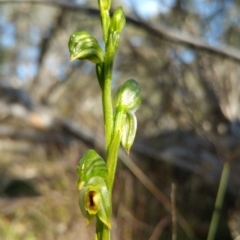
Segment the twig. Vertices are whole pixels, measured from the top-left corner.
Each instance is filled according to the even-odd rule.
[[[149,240],[155,240],[159,239],[162,233],[162,231],[170,222],[170,218],[168,217],[164,217],[166,218],[161,219],[156,226],[151,236],[150,236]]]

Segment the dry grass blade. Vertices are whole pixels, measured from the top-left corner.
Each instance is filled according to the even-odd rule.
[[[177,238],[177,217],[176,200],[176,187],[175,183],[172,183],[171,188],[171,197],[172,213],[172,240],[176,240]]]
[[[132,172],[138,179],[163,205],[166,210],[170,213],[171,213],[172,209],[171,203],[170,202],[166,196],[153,184],[150,180],[141,170],[121,148],[119,152],[119,157],[122,161]],[[189,224],[183,216],[179,213],[178,214],[178,222],[181,227],[185,232],[190,239],[194,239],[194,233]]]

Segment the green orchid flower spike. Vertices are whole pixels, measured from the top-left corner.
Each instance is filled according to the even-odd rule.
[[[120,6],[116,9],[111,18],[109,11],[111,4],[111,0],[98,0],[104,44],[104,49],[103,51],[98,42],[92,35],[85,31],[80,31],[73,33],[70,37],[68,45],[71,61],[76,60],[88,60],[96,64],[96,73],[102,94],[102,99],[105,133],[105,141],[106,161],[102,158],[93,150],[88,150],[81,159],[77,167],[79,196],[78,200],[80,209],[83,215],[87,220],[87,226],[91,223],[92,219],[96,218],[96,225],[95,240],[110,240],[110,231],[111,225],[110,220],[112,212],[112,192],[118,157],[118,151],[121,143],[128,154],[134,141],[137,128],[137,120],[134,112],[139,108],[141,103],[140,88],[137,82],[132,79],[128,80],[117,89],[113,100],[112,95],[112,75],[114,59],[116,53],[118,49],[120,36],[126,23],[123,10]]]

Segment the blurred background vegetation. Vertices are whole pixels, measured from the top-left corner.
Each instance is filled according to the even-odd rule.
[[[126,27],[121,36],[121,41],[115,64],[113,91],[121,83],[130,77],[136,79],[141,85],[143,100],[141,109],[137,112],[138,124],[137,138],[129,157],[121,150],[120,155],[114,190],[113,219],[113,239],[136,239],[143,240],[172,239],[172,213],[177,209],[177,239],[206,239],[223,164],[226,160],[231,162],[231,173],[216,240],[240,239],[240,67],[240,40],[240,2],[236,0],[117,0],[112,3],[113,9],[121,4],[128,18]],[[77,201],[78,191],[76,187],[76,166],[80,158],[88,148],[95,147],[103,156],[103,127],[100,91],[96,79],[94,65],[85,61],[70,62],[67,45],[70,34],[79,30],[86,30],[91,33],[102,43],[101,31],[96,0],[29,1],[25,0],[11,1],[0,0],[0,7],[0,239],[15,240],[93,239],[94,223],[86,229],[86,221],[82,218]],[[175,206],[171,207],[171,202],[175,202]]]

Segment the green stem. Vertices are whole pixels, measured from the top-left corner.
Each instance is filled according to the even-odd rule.
[[[108,172],[108,177],[106,181],[109,193],[111,197],[113,183],[114,181],[117,162],[118,152],[119,147],[120,143],[120,131],[113,131],[113,126],[114,122],[113,116],[112,95],[111,97],[112,79],[112,74],[114,55],[115,53],[111,43],[108,38],[108,34],[110,21],[109,11],[104,8],[102,0],[98,0],[100,11],[101,22],[105,47],[105,56],[104,63],[101,67],[101,74],[97,74],[100,76],[99,82],[102,90],[102,97],[104,120],[106,149]],[[97,218],[96,233],[98,240],[110,240],[110,229],[108,228]]]
[[[112,135],[113,123],[113,111],[112,106],[111,87],[111,72],[105,72],[105,70],[104,69],[104,73],[108,76],[104,78],[104,84],[102,98],[103,106],[104,118],[105,132],[106,144],[107,160],[109,155],[109,152],[111,152],[110,145]],[[98,218],[97,221],[97,232],[98,240],[110,240],[110,229],[103,224]],[[109,193],[111,192],[108,187]],[[110,197],[111,197],[111,195],[110,193]]]
[[[106,152],[111,142],[112,135],[113,121],[112,96],[111,98],[112,78],[112,74],[113,62],[114,54],[113,54],[110,46],[108,43],[108,33],[110,21],[109,11],[105,9],[104,10],[103,1],[99,0],[98,1],[98,2],[100,10],[100,15],[103,34],[103,36],[105,47],[105,56],[104,63],[102,66],[101,72],[102,72],[101,76],[100,85],[102,89],[102,100],[103,104],[104,122],[105,128],[106,148]],[[108,156],[108,151],[107,154]]]
[[[113,125],[113,111],[111,91],[112,85],[112,67],[113,57],[112,57],[108,54],[106,54],[110,52],[109,51],[107,44],[109,22],[110,22],[109,12],[103,9],[99,4],[101,14],[101,21],[103,33],[103,37],[105,45],[105,59],[104,63],[101,67],[101,71],[102,73],[100,77],[101,78],[100,82],[99,80],[102,91],[102,98],[103,108],[104,120],[105,136],[107,159],[109,154],[108,150],[111,142]],[[103,224],[103,223],[98,217],[97,220],[96,231],[97,239],[100,240],[110,240],[110,229]]]
[[[224,199],[225,194],[227,187],[229,177],[231,168],[230,163],[229,161],[228,161],[224,163],[223,172],[222,170],[221,178],[219,186],[215,204],[214,210],[211,221],[210,228],[208,234],[207,240],[214,240],[215,238],[218,225],[220,217],[220,215]]]
[[[114,124],[115,122],[114,129],[113,138],[111,144],[108,149],[108,154],[107,162],[108,170],[108,177],[106,182],[110,195],[112,192],[112,191],[115,175],[117,163],[119,146],[120,146],[120,132],[122,124],[124,114],[122,110],[116,109],[116,113],[114,119]]]
[[[110,144],[107,152],[108,152],[107,164],[108,168],[108,177],[106,181],[110,197],[111,199],[112,197],[112,191],[115,175],[117,163],[119,146],[120,146],[120,128],[123,117],[123,112],[119,111],[117,115],[116,113],[115,120],[114,135],[111,144]],[[110,240],[110,229],[105,226],[102,222],[100,224],[100,220],[96,220],[99,222],[97,226],[100,226],[96,228],[98,229],[99,227],[101,233],[100,234],[98,240]]]
[[[97,216],[96,231],[97,239],[100,240],[110,240],[110,229],[106,226],[105,225]]]
[[[112,80],[112,70],[109,66],[107,61],[104,65],[104,84],[102,98],[103,105],[104,119],[105,130],[106,146],[106,150],[108,149],[111,142],[113,125],[113,115],[112,98],[111,94]],[[107,155],[108,157],[108,153],[107,151]]]
[[[103,95],[103,108],[104,114],[105,132],[106,140],[107,160],[108,158],[108,150],[112,140],[113,136],[113,113],[112,98],[111,94],[112,86],[112,76],[113,64],[115,53],[114,49],[112,45],[112,39],[110,38],[109,37],[106,47],[104,63],[103,76],[104,80]]]

